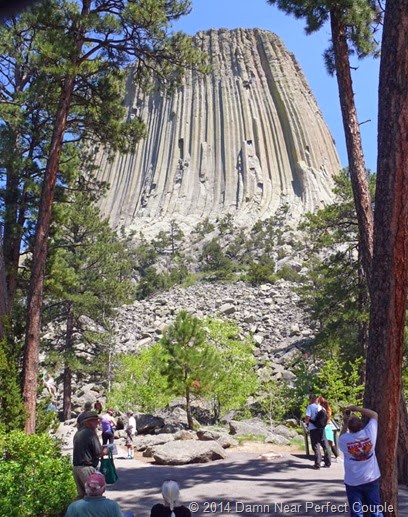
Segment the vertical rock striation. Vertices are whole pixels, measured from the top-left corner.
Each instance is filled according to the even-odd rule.
[[[274,33],[256,29],[218,30],[201,31],[195,37],[196,44],[210,56],[213,72],[206,76],[193,72],[187,72],[183,85],[171,97],[158,93],[144,95],[129,84],[127,95],[129,117],[141,115],[147,126],[147,137],[137,144],[133,154],[117,155],[111,163],[104,152],[98,153],[99,178],[112,185],[101,205],[103,212],[111,218],[112,224],[138,229],[161,228],[172,218],[183,226],[191,227],[204,218],[214,219],[222,214],[230,213],[242,224],[249,224],[257,219],[271,216],[281,204],[290,204],[290,216],[296,219],[302,214],[332,200],[332,176],[339,171],[340,166],[334,143],[313,95],[296,60]]]

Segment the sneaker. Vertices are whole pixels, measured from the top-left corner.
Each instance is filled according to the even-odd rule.
[[[313,469],[318,470],[320,469],[320,466],[316,465],[315,466],[314,464]]]

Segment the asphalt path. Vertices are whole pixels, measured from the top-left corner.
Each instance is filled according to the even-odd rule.
[[[161,501],[160,486],[165,479],[173,479],[179,483],[181,490],[181,502],[190,507],[193,515],[273,516],[340,516],[349,514],[343,481],[343,462],[333,463],[331,467],[314,471],[312,458],[300,452],[278,452],[276,457],[265,459],[257,453],[230,451],[226,459],[204,464],[194,464],[179,466],[162,466],[142,461],[140,453],[132,460],[127,460],[120,450],[114,461],[120,478],[115,485],[108,486],[106,496],[117,501],[120,505],[123,511],[132,511],[136,517],[149,517],[151,507]],[[399,516],[408,515],[408,489],[400,486],[399,495]]]

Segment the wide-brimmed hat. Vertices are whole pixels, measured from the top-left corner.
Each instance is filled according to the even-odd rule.
[[[82,421],[83,422],[85,422],[91,420],[99,420],[100,417],[99,416],[97,412],[93,411],[86,411],[84,414]]]

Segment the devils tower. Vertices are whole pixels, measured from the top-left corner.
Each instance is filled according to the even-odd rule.
[[[157,92],[145,95],[129,83],[126,100],[129,117],[141,116],[147,127],[147,136],[136,145],[133,154],[117,155],[111,163],[103,151],[98,154],[99,179],[107,181],[111,187],[101,206],[104,214],[109,216],[112,224],[152,232],[174,220],[185,228],[190,228],[206,217],[213,221],[222,214],[232,214],[238,223],[248,225],[258,219],[271,216],[283,203],[290,206],[289,216],[296,220],[305,212],[314,210],[332,200],[332,177],[341,169],[333,140],[311,90],[294,56],[288,52],[280,38],[271,32],[257,29],[218,29],[198,33],[193,40],[208,56],[213,70],[207,76],[191,71],[187,72],[183,83],[172,96]]]

